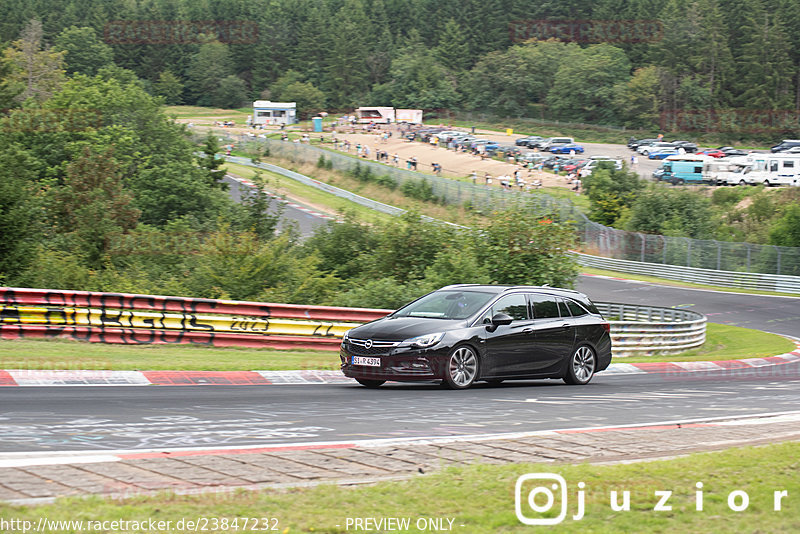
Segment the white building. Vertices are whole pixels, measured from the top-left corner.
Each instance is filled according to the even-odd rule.
[[[253,101],[253,125],[287,125],[297,123],[296,102],[274,102],[263,100]]]

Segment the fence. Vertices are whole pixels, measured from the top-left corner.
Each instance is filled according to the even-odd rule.
[[[18,288],[0,288],[0,339],[67,337],[83,341],[128,344],[192,344],[216,346],[268,347],[282,349],[338,350],[344,332],[362,323],[385,316],[390,310],[313,306],[126,294]],[[615,357],[660,352],[677,352],[701,345],[705,338],[705,317],[688,311],[598,302],[598,307],[610,320]]]
[[[726,287],[762,291],[770,291],[787,293],[800,294],[800,277],[703,269],[651,263],[646,263],[594,256],[581,253],[576,253],[579,265],[589,267],[626,273],[653,276],[667,279]]]
[[[410,171],[304,144],[268,139],[252,140],[248,135],[235,138],[247,148],[254,148],[259,144],[266,144],[271,154],[300,163],[316,163],[321,156],[330,161],[335,170],[353,173],[357,164],[368,169],[376,176],[388,176],[401,186],[407,183],[428,185],[434,196],[444,203],[467,205],[486,213],[513,207],[531,209],[533,216],[556,214],[563,220],[573,221],[583,250],[611,258],[667,265],[676,265],[694,268],[795,276],[800,276],[800,248],[666,236],[619,230],[591,221],[568,200],[558,199],[537,191],[512,191]]]
[[[526,207],[541,214],[562,213],[568,218],[580,217],[586,219],[571,203],[542,193],[513,191],[434,175],[429,175],[384,164],[309,145],[270,139],[260,139],[254,140],[248,136],[228,136],[237,141],[240,147],[253,151],[264,146],[268,147],[270,155],[279,157],[297,163],[316,164],[321,156],[331,163],[332,169],[346,173],[355,173],[357,168],[368,169],[374,177],[387,177],[401,188],[413,186],[427,188],[436,199],[444,204],[467,205],[481,211],[488,212],[516,207]],[[322,189],[327,185],[297,173],[293,173],[317,183],[311,185]],[[241,164],[256,165],[243,158],[230,160]]]
[[[665,308],[608,303],[596,303],[598,308],[611,324],[612,349],[614,357],[643,356],[658,354],[676,354],[702,345],[705,341],[707,319],[701,314],[690,311]]]

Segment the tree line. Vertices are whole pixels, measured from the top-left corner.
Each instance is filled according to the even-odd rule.
[[[64,53],[68,71],[91,75],[111,63],[135,72],[145,83],[146,90],[173,103],[236,107],[256,98],[298,101],[301,111],[346,110],[358,105],[388,105],[436,110],[481,110],[503,115],[532,117],[655,129],[663,112],[716,109],[800,110],[800,15],[794,3],[783,0],[630,0],[545,0],[533,3],[522,0],[268,0],[205,2],[177,0],[134,3],[117,0],[10,0],[0,5],[0,42],[14,43],[32,18],[42,21],[42,43]],[[654,24],[658,31],[641,39],[634,33],[595,41],[523,41],[528,37],[548,37],[535,32],[514,31],[529,21],[617,21],[635,28],[644,21]],[[119,39],[110,30],[118,20],[157,24],[164,21],[218,21],[241,23],[244,30],[233,39],[228,30],[197,35],[180,34],[175,42],[146,33],[139,44]],[[8,108],[16,88],[5,85],[0,95]]]

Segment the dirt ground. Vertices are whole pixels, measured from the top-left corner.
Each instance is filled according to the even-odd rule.
[[[424,173],[433,174],[432,162],[442,165],[442,176],[469,180],[473,171],[477,173],[477,184],[486,185],[485,174],[491,175],[491,186],[501,187],[501,177],[507,176],[510,184],[514,185],[513,172],[519,168],[523,182],[532,185],[538,180],[543,187],[573,188],[565,177],[542,171],[530,171],[516,164],[502,162],[488,158],[483,160],[478,156],[466,153],[457,153],[442,147],[437,147],[418,141],[410,141],[403,138],[397,125],[391,125],[392,137],[384,142],[381,138],[382,130],[375,133],[360,133],[360,126],[356,128],[356,133],[350,133],[351,128],[337,129],[336,135],[341,141],[349,140],[351,144],[349,153],[355,155],[357,144],[366,145],[369,149],[370,159],[374,161],[376,150],[386,150],[389,154],[390,160],[395,153],[399,156],[399,168],[407,168],[406,161],[412,157],[417,157],[417,170]],[[508,136],[494,132],[477,130],[476,135],[508,145],[513,145],[518,135]],[[193,123],[196,129],[204,130],[213,124],[215,119],[208,117],[190,119],[180,118],[175,122],[184,123]],[[239,126],[226,128],[213,128],[226,133],[237,135],[247,133],[264,133],[264,131]],[[326,139],[328,148],[334,148],[330,142],[333,132],[327,128],[323,135]],[[271,133],[279,131],[278,127],[267,127],[266,132]],[[288,131],[299,131],[295,126]],[[316,137],[320,134],[310,134]]]

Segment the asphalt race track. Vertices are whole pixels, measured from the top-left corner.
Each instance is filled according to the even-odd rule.
[[[0,388],[0,453],[46,451],[89,451],[199,447],[207,448],[392,438],[418,438],[657,423],[791,411],[800,404],[800,363],[703,376],[654,375],[597,377],[586,387],[569,387],[558,381],[511,382],[496,388],[481,384],[467,391],[448,391],[434,384],[388,385],[373,391],[356,385],[129,387]]]
[[[434,384],[387,384],[375,391],[351,384],[257,386],[111,387],[46,387],[0,388],[0,453],[18,452],[95,451],[225,447],[399,438],[420,438],[675,422],[793,411],[800,405],[800,362],[757,368],[707,372],[598,376],[586,387],[565,386],[561,381],[548,380],[506,383],[496,388],[482,383],[466,391],[447,391]],[[697,291],[581,276],[579,288],[598,300],[666,306],[685,306],[710,315],[711,320],[789,334],[800,332],[800,300]]]
[[[800,337],[800,297],[777,297],[690,289],[580,275],[576,289],[587,294],[594,301],[610,302],[687,309],[705,314],[710,322],[739,326],[792,336]]]

